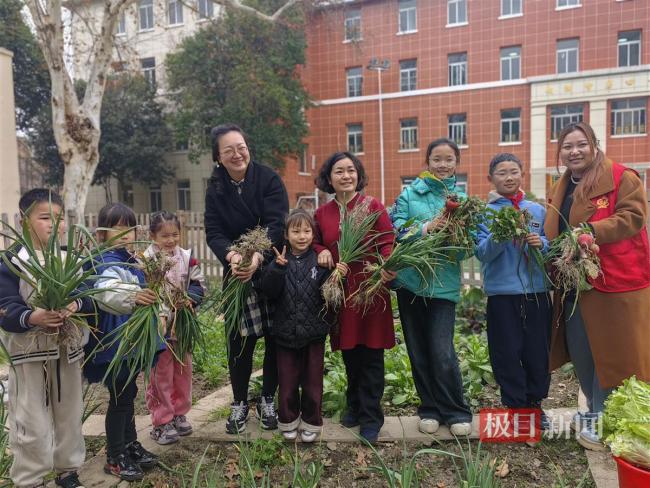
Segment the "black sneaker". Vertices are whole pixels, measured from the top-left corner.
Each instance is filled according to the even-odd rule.
[[[114,458],[107,458],[107,461],[104,467],[104,472],[126,481],[136,481],[144,479],[144,473],[141,467],[126,454],[122,453]]]
[[[126,451],[130,458],[137,463],[140,467],[144,469],[148,469],[152,468],[157,465],[158,461],[158,456],[148,451],[136,440],[131,443],[126,447]]]
[[[341,425],[347,428],[352,428],[360,425],[358,417],[358,414],[348,410],[341,418],[340,421]]]
[[[226,432],[230,434],[236,434],[244,432],[246,428],[246,423],[249,412],[249,405],[242,401],[238,403],[234,402],[231,405],[231,412],[226,424]]]
[[[377,443],[379,433],[379,429],[372,427],[362,427],[360,430],[360,437],[366,440],[369,444],[373,445]]]
[[[68,473],[63,473],[55,478],[55,485],[65,488],[84,488],[78,477],[78,474],[75,472],[66,472]]]
[[[263,429],[268,430],[272,430],[277,429],[278,424],[277,414],[275,408],[273,396],[261,396],[259,401],[256,406],[256,411]]]

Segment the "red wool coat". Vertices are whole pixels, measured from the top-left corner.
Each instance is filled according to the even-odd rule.
[[[338,318],[339,330],[331,335],[332,350],[348,350],[360,345],[378,349],[389,349],[395,345],[395,338],[390,297],[388,293],[382,293],[381,298],[377,298],[374,306],[365,311],[365,314],[349,305],[341,308]],[[317,253],[326,249],[331,252],[334,262],[338,262],[339,258],[337,243],[340,235],[340,214],[338,203],[333,200],[317,209],[315,216],[317,230],[313,245]],[[376,241],[376,250],[385,257],[390,255],[394,242],[394,234],[391,221],[384,207],[379,201],[372,199],[369,207],[371,211],[381,211],[380,215],[374,227],[375,231],[381,234]],[[348,263],[350,270],[345,280],[344,291],[346,298],[356,291],[366,275],[363,271],[364,262]],[[366,198],[373,198],[357,194],[346,206],[351,209]],[[377,262],[371,255],[364,257],[363,261]]]

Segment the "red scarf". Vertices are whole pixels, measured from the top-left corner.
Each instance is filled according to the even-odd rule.
[[[520,205],[519,205],[524,198],[525,194],[523,190],[518,190],[518,192],[513,196],[503,196],[506,198],[511,201],[514,208],[518,210],[520,210]]]

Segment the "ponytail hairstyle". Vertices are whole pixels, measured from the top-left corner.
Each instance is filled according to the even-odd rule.
[[[558,138],[558,143],[556,155],[556,166],[559,172],[560,155],[563,143],[566,137],[571,133],[577,130],[584,134],[590,147],[593,157],[592,163],[586,167],[579,184],[575,187],[574,196],[581,199],[586,199],[605,172],[605,157],[603,152],[599,146],[599,142],[593,129],[587,122],[578,122],[567,125],[561,132]]]
[[[149,230],[152,235],[154,235],[159,232],[163,225],[167,223],[171,223],[175,224],[180,233],[181,225],[180,221],[177,216],[173,213],[164,210],[154,213],[152,216],[150,222]]]

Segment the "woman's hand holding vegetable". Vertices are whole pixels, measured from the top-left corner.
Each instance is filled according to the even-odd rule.
[[[343,277],[347,276],[348,272],[349,272],[349,268],[347,264],[340,262],[338,263],[336,263],[336,268],[341,275]]]
[[[149,288],[144,288],[136,293],[135,298],[135,304],[140,305],[146,306],[154,304],[158,299],[158,297],[154,291]]]
[[[259,252],[255,252],[249,266],[241,266],[241,255],[235,253],[230,262],[233,276],[243,282],[247,282],[251,280],[254,274],[263,262],[264,258]]]

